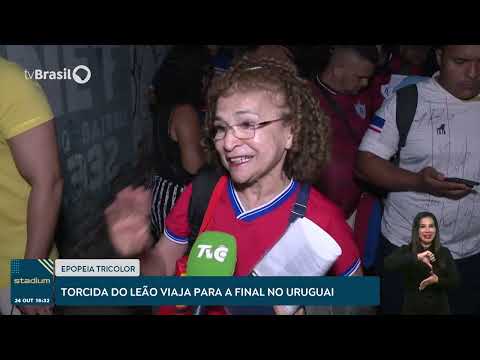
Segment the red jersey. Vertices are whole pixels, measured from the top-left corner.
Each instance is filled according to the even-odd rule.
[[[300,187],[298,183],[292,180],[288,186],[272,200],[265,204],[254,209],[246,210],[238,196],[230,179],[224,184],[218,199],[217,206],[213,209],[212,218],[205,230],[226,232],[234,236],[237,242],[237,259],[235,275],[244,276],[250,275],[254,267],[267,251],[279,240],[286,230],[289,224],[290,212],[296,200]],[[345,221],[342,213],[336,206],[312,187],[308,201],[305,216],[324,230],[335,240],[343,252],[329,270],[329,275],[350,276],[360,267],[359,253],[353,239],[351,230]],[[188,208],[192,192],[192,186],[188,185],[183,192],[166,220],[165,233],[166,237],[172,241],[183,244],[187,244],[190,233],[190,226],[188,220]]]
[[[318,99],[321,108],[330,117],[331,135],[330,160],[323,170],[320,180],[317,186],[321,192],[343,210],[345,218],[349,218],[356,208],[361,194],[360,186],[354,179],[354,167],[357,151],[364,134],[369,125],[370,119],[373,114],[372,110],[370,94],[363,92],[358,95],[346,95],[338,93],[317,79],[317,83],[313,87],[314,93]],[[320,87],[327,92],[329,97],[336,103],[340,111],[335,111],[323,94]]]

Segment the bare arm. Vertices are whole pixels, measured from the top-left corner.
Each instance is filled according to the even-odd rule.
[[[415,191],[419,188],[420,180],[418,174],[399,168],[392,163],[369,152],[359,151],[357,157],[355,173],[360,179],[372,184],[391,191]]]
[[[472,190],[466,186],[467,185],[444,181],[444,176],[432,167],[426,167],[417,173],[402,169],[396,166],[392,163],[372,153],[364,151],[359,151],[357,157],[355,171],[355,175],[362,180],[390,191],[412,191],[432,194],[436,196],[441,196],[453,199],[459,199],[468,194]]]
[[[54,121],[52,120],[8,140],[14,161],[18,170],[21,175],[31,187],[28,203],[27,218],[27,244],[25,252],[25,258],[47,258],[51,249],[60,206],[63,188],[63,180],[61,175]]]
[[[180,147],[182,164],[185,170],[191,174],[196,174],[205,161],[205,155],[201,145],[201,131],[197,113],[193,107],[189,105],[183,105],[176,108],[172,117],[172,129]]]
[[[187,249],[187,245],[176,244],[165,237],[165,235],[162,235],[158,243],[150,250],[140,257],[142,274],[151,276],[155,275],[166,276],[171,276],[175,274],[175,267],[176,263],[185,253]]]

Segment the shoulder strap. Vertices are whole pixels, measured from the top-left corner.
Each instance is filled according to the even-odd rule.
[[[296,220],[304,217],[306,212],[308,199],[309,197],[311,186],[310,184],[302,183],[301,186],[300,191],[298,192],[296,201],[292,207],[288,224],[286,231],[287,231],[289,226]],[[264,252],[262,256],[254,263],[257,264],[261,261],[275,245],[279,241],[281,237],[267,247]],[[254,265],[251,270],[251,274],[256,277],[256,273],[253,271]]]
[[[394,163],[398,165],[400,158],[400,151],[405,146],[407,137],[416,112],[418,100],[418,93],[417,86],[414,84],[402,88],[396,91],[397,98],[396,101],[396,121],[399,134],[399,142],[397,152],[394,157]]]
[[[291,210],[291,214],[289,219],[289,223],[293,223],[297,218],[304,218],[307,207],[307,204],[310,191],[310,185],[305,183],[304,182],[301,186],[300,192],[299,192],[295,203]]]
[[[209,203],[209,201],[215,186],[222,175],[221,171],[210,167],[203,167],[194,178],[192,182],[192,194],[189,205],[188,214],[189,222],[191,229],[191,238],[192,243],[198,235],[203,219]]]

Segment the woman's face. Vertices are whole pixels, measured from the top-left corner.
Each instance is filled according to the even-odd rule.
[[[430,217],[425,217],[420,220],[419,229],[419,237],[420,241],[424,246],[428,246],[431,245],[436,234],[436,229],[435,224],[432,218]]]
[[[215,140],[215,147],[220,156],[222,163],[229,173],[234,183],[248,185],[258,182],[276,183],[282,179],[284,161],[287,151],[292,145],[292,135],[290,127],[285,125],[285,121],[270,121],[284,118],[285,114],[288,113],[288,109],[282,106],[284,98],[265,90],[251,90],[249,91],[238,91],[218,99],[214,127],[217,131],[226,132],[224,138]],[[242,136],[250,126],[250,139],[239,139],[235,134]],[[255,126],[264,122],[271,122],[259,127]],[[254,136],[251,130],[255,127]],[[230,127],[237,125],[234,130]]]

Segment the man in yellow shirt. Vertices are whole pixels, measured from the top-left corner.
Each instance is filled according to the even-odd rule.
[[[0,57],[0,314],[51,314],[51,308],[42,306],[26,306],[18,309],[10,304],[10,259],[29,259],[48,258],[52,250],[54,233],[60,206],[63,187],[55,129],[54,117],[43,90],[38,83],[27,78],[25,71],[19,66]]]

